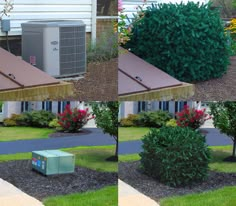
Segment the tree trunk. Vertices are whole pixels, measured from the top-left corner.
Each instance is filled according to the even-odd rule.
[[[236,157],[235,155],[236,151],[236,138],[234,138],[233,145],[233,152],[232,156],[235,157]]]
[[[115,156],[119,157],[118,156],[118,140],[116,140],[116,145]]]

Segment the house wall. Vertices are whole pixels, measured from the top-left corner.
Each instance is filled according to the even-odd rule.
[[[125,14],[127,14],[128,17],[132,19],[133,15],[133,13],[135,13],[137,12],[137,8],[138,6],[142,6],[144,4],[143,1],[144,0],[123,0],[123,6]],[[162,3],[179,3],[183,2],[185,3],[189,1],[204,3],[206,3],[210,0],[147,0],[145,5],[144,8],[148,6],[151,6],[151,4]]]
[[[12,114],[21,114],[22,112],[22,102],[16,101],[7,101],[9,102],[4,102],[3,111],[4,112],[0,113],[0,122],[2,122],[4,118],[8,118],[11,117]],[[34,102],[28,102],[28,111],[38,110],[42,110],[42,102],[38,101],[37,102],[32,101]],[[78,108],[83,109],[88,107],[90,112],[91,110],[91,109],[89,105],[84,102],[72,101],[70,102],[71,108]],[[52,101],[52,112],[56,114],[58,113],[58,106],[59,102],[55,101]],[[63,112],[63,106],[64,106],[68,103],[66,102],[61,102],[61,108]]]
[[[96,6],[94,9],[94,4],[96,5],[96,0],[66,0],[68,1],[62,0],[15,0],[14,3],[14,7],[10,14],[11,24],[11,30],[9,33],[10,36],[15,35],[21,35],[21,23],[23,23],[32,20],[40,20],[51,19],[49,20],[57,19],[61,20],[68,19],[79,20],[83,20],[86,25],[86,32],[92,32],[92,27],[97,25],[92,25],[93,18],[96,18]],[[2,8],[4,1],[0,1],[0,8]],[[0,36],[5,36],[5,33],[0,32]]]
[[[139,101],[134,102],[130,102],[126,101],[127,102],[121,102],[120,107],[119,115],[119,119],[122,118],[127,117],[129,113],[130,114],[137,114],[141,112],[142,111],[150,111],[165,110],[169,112],[174,115],[174,114],[182,109],[185,103],[186,104],[190,106],[188,107],[194,108],[192,107],[199,109],[201,108],[201,102],[199,103],[192,101],[185,101],[187,102],[181,101],[169,101],[168,104],[168,109],[167,106],[167,102],[165,101],[149,101],[137,102]]]

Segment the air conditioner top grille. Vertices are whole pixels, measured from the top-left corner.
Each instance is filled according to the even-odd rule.
[[[30,26],[29,27],[35,26],[33,27],[63,27],[80,26],[85,26],[84,22],[80,20],[42,20],[40,21],[30,21],[26,23],[22,23],[22,26],[26,27]]]

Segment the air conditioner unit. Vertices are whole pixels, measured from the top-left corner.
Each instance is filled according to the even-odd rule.
[[[33,21],[27,22],[22,24],[22,58],[26,61],[49,74],[50,75],[55,77],[60,76],[71,76],[79,74],[84,74],[86,71],[86,26],[83,21],[67,20],[55,20],[53,21]]]

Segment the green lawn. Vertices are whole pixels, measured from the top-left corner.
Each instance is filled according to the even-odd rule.
[[[131,162],[129,161],[133,162],[131,161],[136,161],[140,160],[140,158],[139,154],[129,154],[127,155],[119,155],[119,162]]]
[[[213,146],[215,147],[210,147],[212,150],[212,159],[210,164],[209,165],[211,170],[216,171],[223,172],[227,172],[232,173],[230,172],[236,173],[236,163],[234,162],[223,162],[223,159],[231,155],[232,155],[232,146]]]
[[[209,165],[210,169],[215,171],[224,172],[235,172],[236,174],[236,163],[230,162],[223,162],[223,159],[228,156],[230,156],[232,152],[232,146],[214,146],[210,147],[212,150],[212,159]],[[120,162],[124,162],[135,161],[140,160],[140,156],[137,154],[130,154],[128,155],[119,155],[119,160]]]
[[[87,193],[77,193],[69,195],[58,196],[45,199],[43,202],[45,206],[78,206],[76,205],[83,206],[117,206],[118,204],[118,187],[116,186],[110,186],[99,190],[86,192]]]
[[[179,196],[161,199],[161,206],[203,206],[201,205],[208,206],[231,206],[236,205],[236,186],[232,187],[226,187],[218,190],[201,193],[189,195]],[[236,163],[227,162],[223,162],[224,158],[231,155],[232,151],[232,146],[212,146],[212,159],[209,165],[210,169],[215,171],[224,172],[231,172],[236,173]],[[137,154],[131,154],[127,155],[119,155],[119,161],[122,162],[136,161],[140,159],[140,156]]]
[[[41,128],[23,127],[1,127],[0,130],[0,141],[9,141],[22,140],[35,139],[44,138],[48,138],[48,135],[54,132],[55,131],[54,129],[46,128]]]
[[[216,190],[202,193],[194,194],[168,198],[161,199],[160,204],[162,206],[212,206],[232,206],[236,205],[236,187],[231,187],[226,187]]]
[[[117,162],[106,161],[105,159],[115,154],[115,146],[95,146],[93,147],[82,147],[66,148],[61,150],[66,151],[72,153],[76,155],[76,165],[89,168],[95,170],[99,171],[116,172],[118,171],[118,166]],[[0,155],[0,162],[15,160],[24,160],[31,159],[31,154],[30,152],[28,153],[21,153],[5,155]]]
[[[119,127],[118,130],[119,137],[119,141],[124,141],[139,140],[146,134],[147,134],[150,129],[151,128],[143,127]]]

